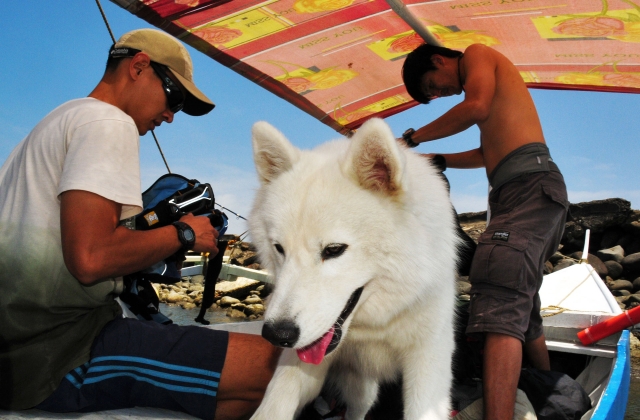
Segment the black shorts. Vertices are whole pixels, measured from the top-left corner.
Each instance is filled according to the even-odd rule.
[[[212,419],[215,415],[217,390],[226,355],[228,340],[228,332],[193,326],[162,325],[151,321],[142,321],[134,319],[116,319],[105,326],[94,342],[89,361],[68,373],[54,393],[36,408],[54,412],[88,412],[136,407],[153,407],[185,412],[199,418]]]
[[[557,249],[563,234],[568,206],[566,187],[562,176],[558,171],[522,174],[490,193],[489,202],[492,217],[486,231],[481,235],[472,264],[469,278],[472,285],[467,334],[492,332],[513,336],[524,342],[534,340],[542,335],[542,319],[540,315],[540,299],[538,294],[542,281],[544,264]]]

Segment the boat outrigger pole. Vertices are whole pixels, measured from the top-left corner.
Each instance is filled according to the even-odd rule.
[[[435,46],[442,46],[440,42],[433,36],[422,22],[414,15],[411,12],[401,0],[385,0],[386,2],[397,15],[414,30],[417,34],[421,36],[427,44]]]

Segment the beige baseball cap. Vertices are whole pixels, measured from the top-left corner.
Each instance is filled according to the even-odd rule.
[[[190,55],[182,43],[172,36],[155,29],[137,29],[124,34],[112,47],[109,54],[113,57],[121,57],[132,56],[141,51],[149,55],[151,61],[167,66],[171,72],[187,90],[183,111],[187,114],[194,116],[200,116],[208,113],[215,107],[214,103],[196,87],[193,81],[193,67]]]

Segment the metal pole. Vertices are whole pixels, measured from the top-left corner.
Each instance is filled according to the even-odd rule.
[[[385,0],[392,10],[410,26],[416,33],[422,37],[427,44],[437,46],[442,46],[442,44],[437,40],[433,34],[431,34],[424,24],[414,15],[411,12],[401,0]]]

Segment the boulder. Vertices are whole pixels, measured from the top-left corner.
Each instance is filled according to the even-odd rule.
[[[626,290],[630,292],[633,290],[633,285],[630,281],[624,280],[615,280],[608,284],[608,286],[612,291],[617,290]]]
[[[604,249],[597,251],[596,255],[604,262],[612,260],[620,263],[625,256],[624,250],[619,244],[610,248]]]
[[[553,272],[556,272],[573,265],[577,263],[576,262],[570,259],[563,259],[556,264],[553,270]]]
[[[238,279],[234,281],[221,281],[217,283],[215,287],[216,295],[225,296],[230,296],[239,299],[243,299],[247,297],[251,291],[260,285],[258,281],[242,277],[238,277]]]
[[[639,277],[634,280],[633,279],[632,285],[633,283],[633,289],[634,293],[640,291],[640,277]]]
[[[625,270],[627,270],[631,272],[640,272],[640,252],[639,252],[632,254],[628,255],[621,261],[621,265],[623,266]]]
[[[623,266],[619,263],[615,261],[611,260],[609,261],[603,262],[607,269],[608,275],[614,280],[615,280],[619,279],[623,272]]]
[[[229,296],[223,296],[219,301],[218,305],[219,304],[222,307],[230,306],[234,304],[240,303],[241,302],[237,299]]]

